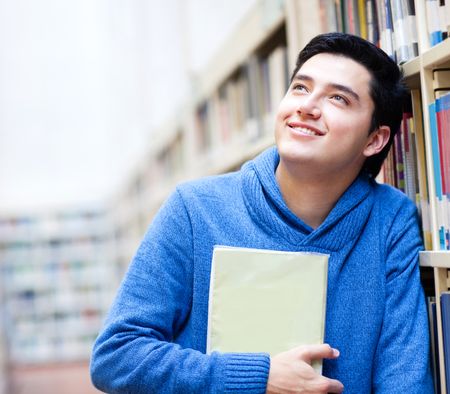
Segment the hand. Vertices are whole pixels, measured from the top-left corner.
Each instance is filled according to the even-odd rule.
[[[339,356],[339,351],[330,347],[327,343],[322,345],[314,345],[300,346],[272,357],[270,368],[266,394],[291,394],[295,393],[304,394],[315,394],[342,393],[344,386],[337,380],[330,379],[318,374],[311,366],[312,360],[320,360],[325,358],[334,359]]]

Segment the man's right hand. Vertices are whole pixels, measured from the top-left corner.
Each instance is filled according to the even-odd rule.
[[[312,360],[331,359],[336,359],[339,355],[339,351],[330,347],[327,343],[322,345],[312,345],[300,346],[272,357],[271,362],[266,394],[291,394],[295,393],[308,394],[342,393],[344,387],[338,380],[330,379],[318,374],[311,365]]]

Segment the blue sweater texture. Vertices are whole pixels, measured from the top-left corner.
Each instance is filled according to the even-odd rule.
[[[100,389],[109,393],[265,393],[271,359],[267,354],[221,353],[205,354],[207,326],[210,271],[213,246],[222,245],[292,251],[329,253],[328,285],[325,341],[341,351],[337,360],[324,360],[323,375],[342,381],[345,393],[427,394],[433,392],[429,363],[429,333],[424,296],[419,277],[418,258],[421,243],[415,206],[405,195],[393,188],[378,184],[361,174],[341,197],[326,219],[317,229],[313,229],[293,214],[284,202],[275,178],[279,157],[276,148],[270,148],[236,172],[189,182],[178,186],[159,211],[149,228],[126,274],[101,332],[94,346],[91,364],[92,381]]]

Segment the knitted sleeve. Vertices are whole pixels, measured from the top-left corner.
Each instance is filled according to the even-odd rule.
[[[373,381],[374,393],[380,394],[411,393],[424,394],[433,393],[432,383],[429,362],[429,338],[428,323],[424,296],[421,284],[418,263],[418,253],[422,246],[418,225],[417,215],[414,205],[408,202],[400,207],[387,236],[386,255],[386,294],[384,318],[382,328],[374,362]]]
[[[230,392],[251,393],[265,393],[271,359],[265,354],[214,353],[208,356],[196,350],[181,347],[172,342],[189,315],[192,298],[193,279],[192,264],[192,227],[181,196],[176,191],[165,203],[149,228],[129,268],[111,308],[103,329],[95,343],[91,360],[91,375],[94,386],[108,393],[226,393]]]

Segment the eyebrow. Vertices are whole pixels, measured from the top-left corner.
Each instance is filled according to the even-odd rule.
[[[327,86],[334,89],[344,92],[352,96],[355,100],[359,102],[360,101],[360,97],[354,90],[349,87],[345,85],[334,83],[328,83]],[[294,76],[293,81],[297,80],[313,82],[314,80],[312,77],[307,75],[298,73]]]

